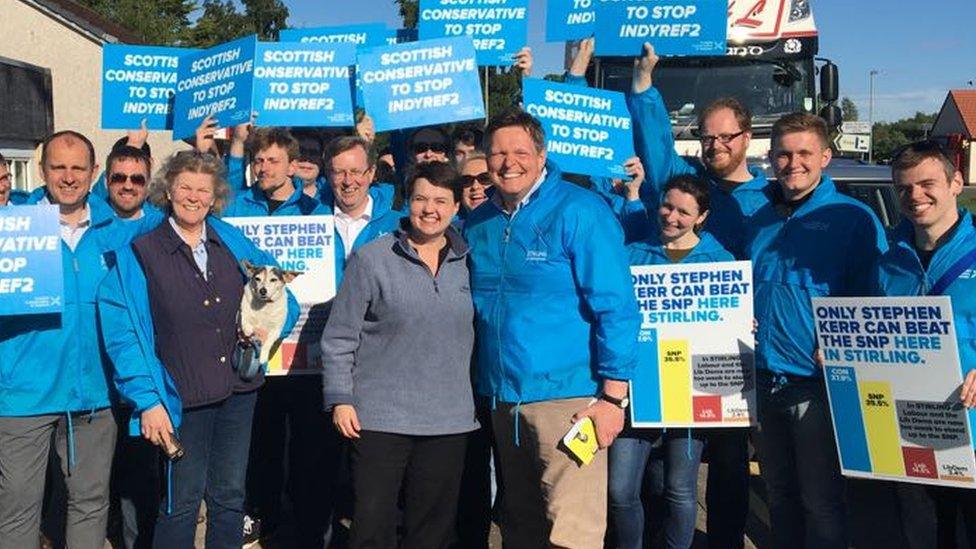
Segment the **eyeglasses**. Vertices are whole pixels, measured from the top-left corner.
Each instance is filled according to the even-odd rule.
[[[337,170],[333,169],[329,171],[334,179],[345,179],[350,177],[354,178],[358,178],[363,176],[367,174],[370,170],[369,169],[363,170],[359,169]]]
[[[466,187],[472,185],[477,182],[484,186],[492,186],[493,182],[488,172],[483,172],[476,175],[461,175],[462,184]]]
[[[723,144],[727,144],[745,133],[745,130],[734,133],[728,134],[709,135],[700,133],[700,130],[696,130],[694,133],[702,144],[707,147],[717,141]]]
[[[142,174],[135,174],[113,173],[109,176],[109,184],[124,184],[128,178],[134,185],[141,186],[145,186],[147,182],[146,177]]]
[[[413,143],[412,150],[415,155],[422,154],[429,151],[435,153],[446,154],[447,148],[445,144],[441,143]]]

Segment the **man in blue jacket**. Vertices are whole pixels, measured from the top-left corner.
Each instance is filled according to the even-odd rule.
[[[940,146],[932,141],[909,144],[897,154],[892,162],[892,173],[903,221],[889,233],[889,249],[879,261],[879,290],[882,295],[897,296],[945,295],[950,297],[962,371],[965,380],[960,397],[970,411],[971,421],[976,419],[976,323],[976,232],[971,213],[958,207],[957,198],[963,187],[962,176]],[[908,538],[918,538],[919,546],[956,547],[957,514],[961,508],[967,536],[971,544],[976,538],[976,496],[969,490],[931,486],[926,490],[934,501],[937,521],[925,523],[913,519],[913,515],[924,515],[925,509],[914,507],[927,499],[921,493],[922,487],[898,485],[894,490],[901,497],[903,532]],[[910,521],[912,528],[904,528]]]
[[[763,170],[747,164],[747,153],[752,137],[752,123],[750,110],[734,97],[720,98],[705,106],[698,114],[697,120],[702,166],[694,166],[676,152],[670,117],[661,94],[653,85],[652,73],[659,60],[652,45],[645,43],[642,55],[634,66],[632,92],[626,99],[633,122],[636,152],[647,170],[646,183],[639,187],[639,198],[645,204],[643,209],[629,195],[618,210],[629,238],[647,232],[647,211],[653,220],[660,201],[661,188],[673,177],[684,174],[695,174],[708,181],[711,206],[704,228],[738,259],[745,259],[742,240],[748,217],[768,201],[763,191],[767,183]],[[709,429],[708,436],[707,528],[709,546],[716,549],[731,549],[743,546],[745,525],[748,512],[748,429]],[[581,41],[579,52],[570,68],[567,83],[586,85],[584,77],[594,49],[593,38]]]
[[[538,120],[523,111],[511,111],[492,120],[486,132],[489,166],[495,190],[490,202],[472,212],[464,229],[471,248],[470,265],[479,344],[476,375],[478,392],[494,401],[492,419],[505,487],[502,532],[506,547],[602,547],[606,524],[607,478],[606,452],[598,452],[591,463],[581,468],[558,444],[574,422],[585,417],[593,420],[599,446],[608,447],[623,427],[628,385],[636,367],[639,320],[621,228],[601,196],[563,181],[560,170],[547,161],[543,130]]]
[[[796,113],[784,116],[774,124],[769,158],[778,180],[764,188],[769,202],[754,213],[746,229],[745,252],[753,261],[755,294],[757,385],[759,427],[757,431],[763,477],[767,485],[774,547],[846,548],[844,482],[840,472],[822,373],[814,363],[815,338],[811,297],[870,295],[874,262],[886,248],[882,229],[875,215],[863,204],[838,192],[832,180],[821,172],[832,160],[825,121],[811,114]]]
[[[42,145],[40,168],[46,185],[31,195],[30,204],[57,204],[60,211],[64,289],[62,314],[0,317],[0,547],[36,547],[48,456],[52,434],[66,482],[68,502],[66,540],[70,547],[100,547],[104,544],[107,518],[109,477],[116,434],[108,386],[109,370],[99,346],[95,301],[97,288],[114,261],[113,248],[125,244],[143,228],[141,222],[122,223],[102,200],[89,200],[90,185],[98,169],[92,144],[85,136],[73,131],[61,131],[47,138]]]
[[[316,199],[304,193],[302,188],[296,186],[293,180],[299,155],[298,141],[284,128],[267,127],[254,130],[248,140],[252,154],[251,168],[254,181],[249,189],[240,191],[223,213],[223,217],[246,217],[276,215],[305,215],[327,213]],[[229,181],[233,189],[240,184],[235,181]]]

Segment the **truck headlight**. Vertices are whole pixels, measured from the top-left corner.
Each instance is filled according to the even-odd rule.
[[[810,17],[811,13],[809,2],[809,0],[791,0],[789,22],[793,22]]]

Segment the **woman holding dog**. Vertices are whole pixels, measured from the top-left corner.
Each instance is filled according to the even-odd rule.
[[[154,548],[192,547],[200,502],[207,498],[207,547],[239,546],[242,540],[244,483],[256,389],[264,382],[261,373],[249,380],[239,375],[234,362],[238,330],[237,319],[245,282],[240,263],[245,260],[257,265],[274,264],[274,259],[257,249],[238,229],[212,216],[225,205],[229,190],[221,161],[210,154],[180,153],[171,158],[150,190],[150,200],[167,213],[167,220],[117,253],[116,264],[102,286],[98,302],[105,348],[115,365],[114,379],[121,395],[135,407],[129,434],[140,434],[167,453],[167,495],[156,524],[153,540]],[[255,334],[268,343],[289,332],[298,316],[297,302],[289,295],[289,315],[282,334]]]
[[[443,548],[452,540],[467,434],[477,428],[470,378],[470,363],[474,340],[473,312],[466,261],[468,246],[450,223],[459,210],[462,190],[455,171],[446,163],[419,164],[405,182],[409,214],[398,230],[357,250],[351,257],[322,338],[325,405],[333,410],[333,422],[341,434],[351,440],[354,507],[350,547]],[[397,503],[401,485],[405,488],[404,531],[401,543],[396,543]]]

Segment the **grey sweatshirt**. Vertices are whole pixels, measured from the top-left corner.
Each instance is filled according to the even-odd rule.
[[[327,410],[339,404],[353,404],[363,430],[412,435],[441,435],[468,432],[477,428],[471,384],[470,369],[474,341],[473,312],[466,256],[469,248],[454,228],[448,228],[449,249],[435,278],[408,243],[402,230],[384,236],[359,249],[351,255],[321,340],[324,402]]]

